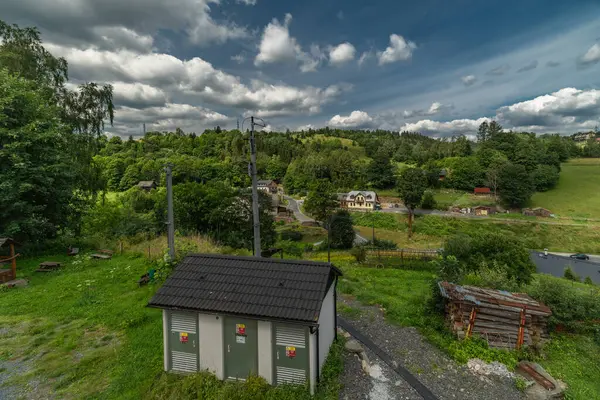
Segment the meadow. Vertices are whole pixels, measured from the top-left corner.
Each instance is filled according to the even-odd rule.
[[[556,187],[546,192],[535,193],[532,199],[532,207],[543,207],[549,209],[559,217],[600,219],[600,159],[596,158],[580,158],[578,159],[573,159],[566,163],[562,164],[562,168],[559,181]]]

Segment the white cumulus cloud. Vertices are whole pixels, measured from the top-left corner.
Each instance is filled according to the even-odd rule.
[[[346,42],[331,48],[329,54],[330,63],[335,66],[340,66],[354,59],[355,58],[356,50],[354,46],[350,43]]]
[[[341,128],[364,128],[369,126],[373,122],[373,118],[367,113],[363,111],[353,111],[350,115],[346,116],[336,115],[329,120],[328,125],[332,127]]]
[[[311,72],[316,70],[324,55],[317,45],[313,45],[310,52],[304,52],[296,39],[290,35],[289,26],[292,20],[292,15],[288,13],[285,17],[283,25],[277,19],[273,19],[265,28],[259,46],[259,52],[255,59],[255,65],[260,66],[266,64],[288,62],[299,62],[301,72]]]
[[[378,53],[379,65],[382,65],[395,62],[409,60],[412,56],[413,50],[417,48],[416,44],[414,42],[405,40],[404,37],[396,34],[390,34],[390,44],[385,51]]]
[[[492,121],[488,118],[483,117],[476,120],[470,119],[460,119],[444,122],[440,122],[427,119],[413,123],[409,123],[400,128],[401,131],[419,132],[423,134],[439,137],[462,134],[467,135],[476,133],[480,124],[484,122],[488,122]]]

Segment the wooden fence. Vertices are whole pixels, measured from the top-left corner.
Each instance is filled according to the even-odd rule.
[[[436,258],[440,254],[440,250],[436,249],[399,249],[393,250],[373,249],[369,249],[367,252],[367,261],[375,262],[394,261],[402,263],[406,260],[431,260]]]

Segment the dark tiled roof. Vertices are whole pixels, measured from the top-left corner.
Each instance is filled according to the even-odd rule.
[[[152,307],[186,309],[198,311],[211,312],[307,322],[316,322],[327,290],[334,274],[341,275],[339,270],[327,263],[298,260],[286,260],[236,256],[195,254],[186,257],[177,267],[151,300],[148,305]]]

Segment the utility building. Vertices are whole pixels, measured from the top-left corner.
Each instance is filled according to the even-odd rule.
[[[243,380],[252,374],[261,376],[272,385],[285,384],[308,385],[313,394],[321,370],[336,335],[336,284],[341,272],[329,263],[297,260],[286,260],[220,255],[197,254],[188,256],[181,262],[147,305],[163,309],[164,370],[186,374],[208,369],[220,379]]]

